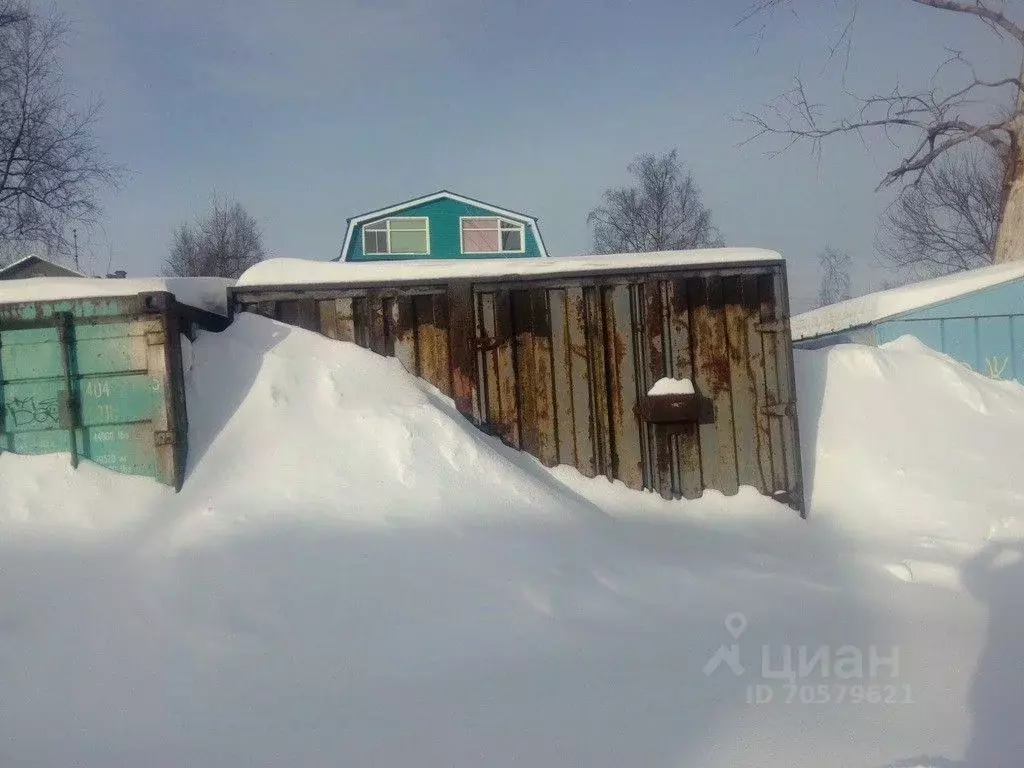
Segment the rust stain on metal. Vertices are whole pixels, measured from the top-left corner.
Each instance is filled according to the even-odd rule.
[[[605,345],[609,355],[608,376],[610,437],[609,448],[614,476],[630,487],[638,490],[644,486],[643,454],[641,443],[641,426],[636,417],[637,402],[639,397],[632,328],[634,324],[632,289],[629,285],[620,284],[604,289]]]
[[[416,296],[413,300],[416,317],[417,339],[417,366],[419,375],[431,383],[446,395],[451,395],[451,378],[449,366],[448,334],[447,323],[447,300],[444,294]]]
[[[554,388],[552,372],[552,348],[550,310],[547,290],[542,288],[531,292],[533,343],[533,379],[535,411],[535,417],[537,421],[537,456],[546,466],[554,466],[557,462],[557,440],[555,416]]]
[[[497,387],[500,409],[499,419],[507,442],[518,448],[521,444],[521,431],[516,382],[515,341],[510,294],[507,290],[496,291],[493,310],[494,314],[495,341],[499,343],[494,352],[497,380]]]
[[[456,283],[449,286],[448,296],[449,354],[451,365],[452,387],[452,396],[459,411],[475,422],[480,422],[476,399],[475,350],[474,352],[475,330],[472,291],[471,285],[467,283]]]
[[[569,351],[570,380],[573,418],[573,436],[575,444],[576,466],[587,477],[596,477],[598,462],[595,446],[593,406],[591,396],[591,383],[587,320],[583,289],[577,286],[566,288],[567,347]]]
[[[307,328],[310,323],[331,338],[350,339],[385,354],[391,354],[456,400],[458,409],[509,444],[523,448],[547,464],[567,463],[589,476],[601,473],[636,487],[645,485],[666,496],[698,497],[705,487],[732,493],[740,480],[770,491],[799,494],[799,466],[793,462],[798,436],[792,406],[791,353],[780,330],[786,323],[784,274],[778,266],[760,264],[728,271],[681,269],[678,274],[614,274],[546,280],[541,284],[516,279],[476,286],[464,282],[433,285],[326,286],[235,294],[238,304]],[[641,402],[650,386],[660,377],[691,378],[698,394],[683,406],[656,411]]]

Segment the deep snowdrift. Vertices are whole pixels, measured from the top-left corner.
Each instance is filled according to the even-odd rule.
[[[86,465],[73,473],[62,457],[0,457],[0,765],[586,765],[591,766],[1010,765],[1024,746],[1016,720],[1023,707],[1019,599],[1024,585],[1017,515],[1024,479],[1012,473],[1024,404],[1022,387],[988,381],[912,344],[879,351],[850,347],[800,355],[800,396],[812,502],[809,522],[747,489],[731,500],[713,493],[697,503],[670,503],[561,468],[551,472],[469,427],[446,399],[388,359],[244,314],[228,332],[198,339],[189,376],[192,465],[182,494]],[[839,679],[833,662],[789,683],[764,674],[762,647],[777,670],[785,654],[845,647],[898,658],[896,673]],[[742,670],[704,670],[718,650],[736,643]]]

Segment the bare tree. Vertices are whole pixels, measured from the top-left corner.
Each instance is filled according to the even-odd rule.
[[[600,253],[643,252],[716,246],[722,244],[720,234],[713,224],[711,211],[703,205],[701,192],[691,174],[679,160],[676,149],[663,155],[641,154],[626,168],[634,180],[634,185],[606,190],[603,195],[603,204],[591,211],[586,219],[593,228],[595,250]]]
[[[822,107],[811,100],[800,78],[793,88],[770,104],[763,113],[746,115],[755,125],[755,136],[773,135],[785,138],[784,149],[799,141],[809,141],[815,152],[820,151],[822,141],[835,135],[880,132],[903,149],[903,158],[882,177],[879,188],[899,183],[921,183],[930,167],[953,149],[979,146],[1005,169],[1001,182],[1000,210],[994,256],[996,262],[1024,259],[1024,78],[1024,22],[1012,19],[1005,0],[900,0],[984,24],[996,37],[1014,42],[1019,63],[1014,70],[988,78],[981,77],[962,51],[951,50],[947,60],[935,69],[929,86],[910,91],[897,84],[890,92],[857,99],[858,107],[852,114],[833,120],[822,118]],[[756,0],[745,19],[797,4],[802,0]],[[848,45],[859,0],[848,0],[851,11],[850,22],[843,27],[837,46]]]
[[[72,249],[68,229],[77,224],[88,226],[96,223],[101,210],[96,197],[101,188],[115,184],[119,170],[107,162],[98,149],[92,131],[99,110],[96,104],[78,112],[63,85],[59,53],[68,28],[61,16],[40,17],[23,0],[0,0],[0,242],[22,248],[41,247],[51,254],[68,255]]]
[[[822,275],[818,299],[818,306],[824,306],[851,298],[851,279],[850,274],[851,258],[847,252],[828,246],[819,254],[818,258],[822,271]]]
[[[883,215],[879,231],[878,250],[889,264],[918,278],[935,276],[991,264],[994,256],[1002,196],[1003,166],[989,154],[969,151],[948,154],[930,165],[917,183],[905,187]]]
[[[237,278],[247,269],[265,258],[261,232],[256,221],[239,202],[225,203],[214,197],[210,212],[193,223],[183,223],[174,230],[170,255],[165,263],[164,273],[169,276],[208,276]]]

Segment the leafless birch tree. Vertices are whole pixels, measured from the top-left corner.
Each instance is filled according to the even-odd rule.
[[[164,267],[164,273],[169,276],[203,276],[237,278],[247,269],[265,258],[260,229],[256,221],[239,202],[226,203],[214,197],[210,212],[193,223],[182,223],[173,231],[171,251]]]
[[[1003,166],[991,154],[975,151],[950,153],[929,166],[919,181],[905,187],[883,215],[879,230],[878,250],[890,265],[916,278],[930,277],[988,265],[993,261],[1002,200]]]
[[[97,196],[101,189],[116,182],[118,169],[106,161],[92,134],[99,107],[94,105],[78,111],[63,86],[60,50],[68,28],[60,15],[43,17],[21,0],[0,0],[0,243],[14,248],[41,247],[51,254],[68,255],[71,250],[70,230],[76,225],[88,226],[96,223],[100,212]]]
[[[746,115],[755,127],[755,137],[780,136],[783,149],[800,142],[809,142],[815,152],[820,151],[822,142],[836,135],[880,132],[902,148],[902,158],[882,177],[879,188],[899,184],[920,184],[928,179],[928,170],[954,150],[981,148],[1001,170],[999,212],[993,260],[1000,262],[1024,259],[1024,24],[1024,14],[1018,4],[999,0],[892,0],[919,5],[928,11],[957,15],[967,23],[983,23],[996,38],[1011,41],[1018,53],[1015,68],[988,78],[980,75],[964,52],[951,49],[947,60],[940,64],[926,88],[908,90],[897,84],[891,91],[860,98],[855,112],[835,119],[823,118],[823,107],[810,98],[802,80],[797,79],[793,88],[770,103],[764,111]],[[748,12],[747,19],[799,5],[804,0],[756,0]],[[849,43],[853,23],[842,29],[839,44]],[[847,0],[852,14],[856,12],[859,0]]]
[[[723,244],[720,235],[713,223],[711,211],[703,205],[701,192],[691,174],[679,160],[677,150],[673,149],[664,155],[642,154],[626,167],[634,181],[633,185],[607,189],[603,195],[603,203],[589,213],[587,220],[593,229],[594,245],[598,253],[643,252],[708,247]]]
[[[824,306],[851,298],[851,280],[850,271],[852,260],[848,253],[829,246],[820,253],[818,258],[822,273],[818,299],[818,306]]]

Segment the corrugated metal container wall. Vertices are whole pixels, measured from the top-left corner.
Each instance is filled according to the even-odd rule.
[[[699,270],[680,268],[650,274],[626,269],[604,274],[515,277],[495,282],[397,283],[367,286],[333,285],[239,287],[231,290],[234,310],[255,312],[401,359],[405,367],[452,396],[459,410],[483,428],[550,465],[567,464],[592,477],[601,474],[637,489],[649,488],[668,498],[695,498],[708,488],[732,494],[746,484],[802,510],[802,484],[784,264],[770,263]],[[651,387],[661,378],[691,379],[695,395],[647,396]]]
[[[73,466],[82,457],[119,472],[148,476],[179,489],[183,480],[187,450],[187,429],[180,335],[196,324],[208,327],[219,324],[210,314],[178,304],[169,293],[151,293],[132,296],[0,304],[0,450],[23,454],[69,452]]]

